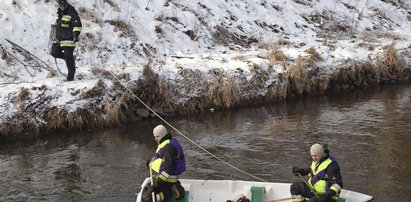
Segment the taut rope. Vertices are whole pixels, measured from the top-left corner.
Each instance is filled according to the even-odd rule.
[[[198,144],[185,135],[173,126],[158,114],[152,109],[143,101],[136,95],[126,86],[124,85],[112,71],[108,70],[106,71],[109,71],[113,76],[120,84],[122,86],[128,91],[142,104],[149,110],[154,114],[161,120],[174,130],[180,135],[203,151],[216,159],[221,162],[238,171],[242,173],[260,181],[267,182],[267,181],[263,179],[253,175],[227,162],[215,155],[208,151]]]

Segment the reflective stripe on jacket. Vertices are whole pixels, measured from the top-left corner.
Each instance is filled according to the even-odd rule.
[[[70,40],[63,40],[65,41],[60,41],[60,46],[63,47],[75,47],[75,42],[73,40],[69,41]]]
[[[59,43],[61,47],[75,47],[75,45],[74,38],[79,36],[81,32],[82,28],[82,24],[79,16],[77,12],[74,8],[74,7],[69,4],[68,4],[66,8],[64,10],[58,9],[55,25],[56,27],[56,37],[57,41],[54,42]]]

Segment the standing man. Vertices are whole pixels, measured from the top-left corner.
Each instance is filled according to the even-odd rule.
[[[152,202],[152,192],[154,192],[156,197],[156,201],[163,201],[172,197],[179,199],[183,198],[185,192],[178,179],[180,174],[182,174],[186,169],[184,154],[183,149],[180,143],[168,133],[166,128],[162,125],[157,125],[153,130],[153,134],[155,141],[159,144],[156,150],[156,154],[152,158],[148,165],[151,170],[155,172],[154,175],[153,186],[149,185],[144,188],[142,196],[142,201]]]
[[[51,51],[51,55],[56,58],[65,59],[68,72],[67,81],[73,81],[75,73],[75,62],[73,54],[76,44],[79,40],[79,36],[82,28],[82,24],[79,16],[77,12],[72,5],[71,5],[65,0],[57,0],[59,7],[57,13],[56,21],[55,25],[56,31],[56,41],[53,41],[53,43]]]
[[[309,168],[304,168],[292,167],[292,173],[296,175],[301,174],[302,176],[309,175],[308,185],[303,182],[295,182],[291,185],[290,190],[293,201],[306,201],[306,198],[308,198],[310,202],[334,202],[337,200],[343,186],[342,177],[340,173],[340,169],[338,164],[336,160],[331,156],[327,153],[325,153],[323,146],[317,143],[311,146],[310,153],[313,160]],[[315,193],[314,195],[313,190]]]

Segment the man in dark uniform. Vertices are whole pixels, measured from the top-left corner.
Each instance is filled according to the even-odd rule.
[[[185,159],[183,149],[180,143],[168,133],[166,128],[162,125],[157,125],[153,130],[153,135],[155,140],[158,144],[154,157],[149,161],[148,165],[151,170],[155,172],[154,181],[152,186],[148,185],[144,188],[142,196],[142,201],[147,202],[152,202],[152,192],[154,192],[157,201],[163,201],[173,197],[177,199],[183,198],[185,193],[184,189],[180,183],[178,179],[180,175],[186,170]]]
[[[67,68],[68,70],[67,81],[73,81],[76,69],[75,62],[73,54],[76,44],[79,40],[79,36],[81,32],[82,26],[81,20],[77,12],[72,5],[71,5],[65,0],[57,0],[59,7],[57,12],[57,16],[55,25],[56,33],[56,41],[54,41],[51,50],[51,55],[56,58],[65,59]]]
[[[310,202],[332,202],[338,200],[341,190],[343,186],[342,177],[340,172],[340,168],[335,158],[329,155],[328,147],[324,150],[323,146],[317,143],[311,146],[310,151],[312,162],[310,168],[303,168],[293,167],[292,171],[295,175],[299,174],[303,176],[307,175],[309,176],[308,185],[303,182],[295,182],[291,185],[290,190],[292,197],[292,201],[306,201],[306,198],[308,198]]]

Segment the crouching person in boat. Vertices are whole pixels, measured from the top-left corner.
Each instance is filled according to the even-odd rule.
[[[177,139],[173,138],[171,134],[167,132],[167,129],[162,125],[157,125],[153,130],[153,135],[155,140],[158,144],[155,155],[148,164],[149,168],[154,172],[153,181],[153,185],[150,184],[144,188],[142,197],[142,201],[153,201],[152,196],[153,191],[157,202],[158,201],[163,201],[173,197],[177,199],[183,198],[185,191],[178,179],[180,174],[182,174],[186,169],[184,154],[183,149],[181,145]]]
[[[309,168],[303,168],[293,167],[292,170],[293,174],[297,175],[304,176],[308,174],[309,178],[308,182],[295,182],[291,185],[290,190],[293,201],[306,201],[306,197],[309,202],[332,202],[338,200],[341,190],[343,186],[342,177],[340,172],[340,168],[337,162],[333,157],[329,155],[329,151],[327,147],[324,152],[324,147],[317,143],[311,146],[310,151],[311,156],[313,160]]]

